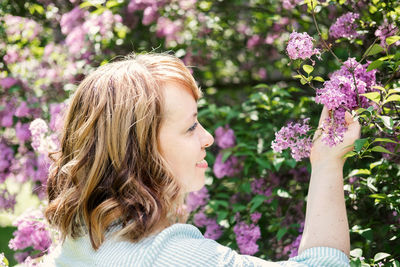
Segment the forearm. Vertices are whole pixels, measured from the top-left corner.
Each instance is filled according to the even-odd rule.
[[[313,165],[307,200],[306,217],[304,230],[299,250],[299,253],[308,248],[319,246],[330,247],[338,249],[349,255],[350,246],[349,229],[344,197],[343,182],[343,160],[337,162],[317,163]]]

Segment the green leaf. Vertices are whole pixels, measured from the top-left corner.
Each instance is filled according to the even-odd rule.
[[[363,57],[368,56],[374,55],[379,53],[385,50],[381,47],[381,46],[377,44],[374,44],[368,48],[366,52],[363,56]]]
[[[281,240],[284,235],[285,235],[288,230],[287,228],[279,228],[278,233],[277,231],[276,237],[278,241]]]
[[[307,80],[303,78],[301,78],[300,81],[301,84],[303,85],[307,84]]]
[[[369,175],[371,174],[370,170],[366,169],[356,169],[352,171],[348,174],[349,177],[359,175]]]
[[[358,154],[357,153],[353,151],[350,151],[346,153],[343,157],[344,158],[349,158],[354,156]]]
[[[391,139],[387,138],[377,138],[371,143],[378,142],[393,143],[397,143],[397,142]]]
[[[228,214],[228,211],[222,210],[224,211],[217,211],[217,221],[218,223],[227,218]]]
[[[383,61],[382,61],[378,59],[379,60],[376,60],[370,63],[367,68],[367,71],[369,71],[379,68],[383,63]]]
[[[384,124],[388,129],[392,129],[394,124],[393,121],[393,119],[391,117],[387,116],[378,116]]]
[[[372,148],[369,150],[376,152],[380,152],[384,153],[393,154],[392,152],[381,146],[376,146]]]
[[[354,143],[354,148],[356,152],[360,152],[362,148],[363,148],[366,143],[367,145],[368,139],[369,138],[365,138],[361,139],[357,139]]]
[[[233,151],[231,150],[225,150],[223,153],[222,159],[222,163],[223,163],[229,158]]]
[[[387,37],[386,40],[386,44],[390,45],[400,40],[400,36],[389,36],[391,37]]]
[[[386,197],[386,195],[384,194],[373,194],[369,195],[369,197],[377,199],[385,199]]]
[[[301,75],[297,74],[299,75],[295,75],[292,77],[296,79],[300,79],[304,76],[302,75]]]
[[[390,256],[390,254],[384,252],[380,252],[376,254],[375,253],[374,260],[375,262],[380,261],[383,259],[384,259]]]
[[[383,102],[386,103],[394,101],[400,101],[400,95],[394,94],[392,95],[391,95]]]
[[[380,93],[378,92],[368,92],[370,93],[359,94],[367,98],[376,103],[379,103],[380,99]]]
[[[313,80],[321,82],[325,82],[326,81],[322,78],[323,77],[317,76],[313,78]]]
[[[311,72],[315,69],[310,65],[303,65],[303,70],[308,74],[313,73]]]
[[[256,195],[250,202],[251,206],[250,211],[252,213],[263,203],[266,198],[266,196],[262,195]]]

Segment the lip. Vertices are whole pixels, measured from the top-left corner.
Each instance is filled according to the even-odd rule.
[[[201,161],[196,163],[196,167],[203,168],[207,168],[208,166],[208,164],[206,160],[204,159],[202,160]]]

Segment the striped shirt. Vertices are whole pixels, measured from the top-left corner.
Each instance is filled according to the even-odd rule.
[[[198,267],[203,266],[252,266],[268,266],[268,262],[252,256],[238,254],[237,252],[228,247],[222,245],[213,240],[205,238],[195,226],[187,224],[174,224],[155,235],[144,239],[136,243],[126,241],[118,240],[112,236],[112,231],[106,234],[106,240],[97,251],[93,250],[88,235],[75,239],[68,238],[46,258],[44,266],[71,266],[78,267],[101,266],[114,267],[137,266],[143,267],[152,266],[156,267],[175,266],[177,267],[184,266]],[[347,256],[339,250],[325,247],[315,247],[306,250],[296,257],[291,258],[287,261],[275,262],[276,266],[304,267],[308,266],[319,267],[325,266],[336,267],[345,267],[350,266]]]

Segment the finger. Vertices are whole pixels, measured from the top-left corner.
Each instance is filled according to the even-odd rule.
[[[324,106],[322,110],[318,126],[321,127],[322,123],[329,117],[329,112],[328,108],[324,105]]]
[[[345,114],[345,121],[347,125],[354,124],[352,123],[358,122],[358,121],[354,119],[354,118],[350,113],[346,111]]]

